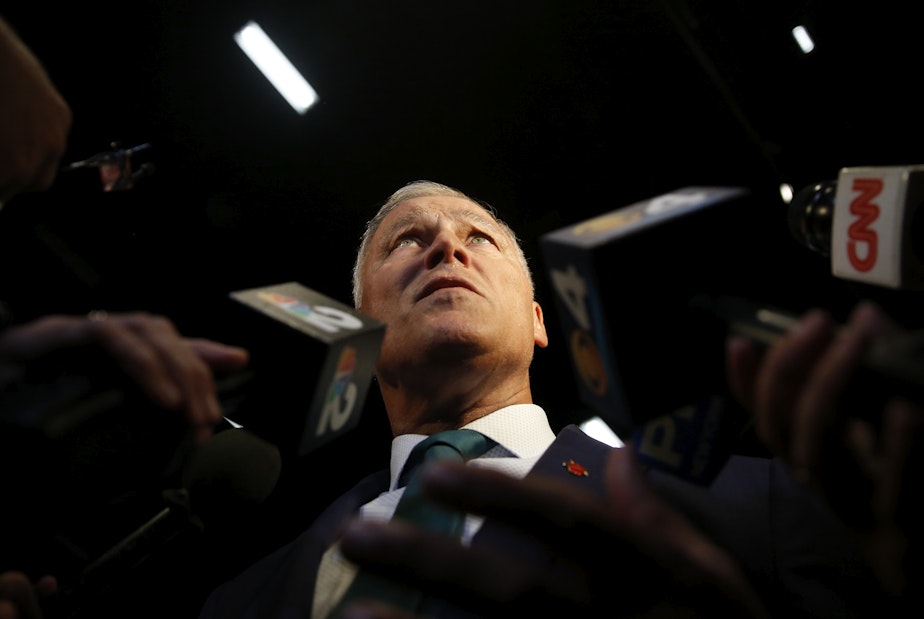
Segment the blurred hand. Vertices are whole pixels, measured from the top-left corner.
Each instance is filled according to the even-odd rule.
[[[856,373],[869,346],[877,337],[895,337],[899,330],[876,305],[866,302],[857,306],[844,326],[838,327],[826,312],[816,309],[804,315],[799,324],[763,355],[747,339],[733,338],[728,341],[728,372],[730,388],[739,401],[755,415],[757,433],[770,449],[791,467],[796,479],[818,492],[842,520],[852,528],[887,591],[901,597],[924,585],[921,547],[923,509],[914,492],[924,478],[924,404],[888,394],[875,399],[869,384],[860,381]]]
[[[165,317],[142,312],[105,314],[95,313],[98,318],[58,315],[48,316],[0,331],[0,391],[25,375],[31,365],[56,352],[65,350],[94,349],[103,352],[156,406],[183,414],[194,430],[195,438],[200,441],[208,438],[222,414],[216,391],[213,372],[231,371],[243,368],[248,363],[248,353],[244,349],[204,339],[187,338],[180,335],[171,321]]]
[[[7,23],[0,18],[0,84],[3,88],[0,101],[0,206],[18,193],[48,189],[56,177],[60,160],[65,152],[73,115],[68,105],[49,78],[43,66]]]
[[[764,618],[768,614],[733,559],[654,493],[639,470],[631,446],[612,450],[605,469],[607,492],[605,501],[586,493],[562,480],[535,476],[520,480],[489,470],[442,463],[426,473],[426,489],[431,496],[451,506],[495,519],[541,542],[563,560],[563,567],[528,563],[507,554],[478,546],[467,548],[400,523],[353,523],[340,541],[344,556],[368,569],[381,571],[443,595],[483,617],[537,616],[716,617]],[[397,619],[408,615],[379,605],[358,602],[347,609],[345,617],[373,617]]]
[[[40,579],[33,585],[25,574],[15,571],[0,572],[0,619],[41,619],[40,601],[56,593],[57,589],[57,582],[53,577],[45,576]]]

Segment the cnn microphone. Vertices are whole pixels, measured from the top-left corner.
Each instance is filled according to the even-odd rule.
[[[832,275],[843,279],[898,290],[924,290],[924,218],[921,207],[924,196],[924,165],[841,168],[836,180],[828,180],[805,187],[795,195],[789,205],[788,219],[791,235],[804,246],[830,259]]]

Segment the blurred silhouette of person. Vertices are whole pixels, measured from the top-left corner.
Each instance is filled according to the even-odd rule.
[[[0,206],[19,193],[48,189],[56,178],[60,160],[66,149],[72,118],[70,107],[52,82],[43,66],[8,23],[0,15],[0,84],[3,88],[3,96],[0,100],[0,135],[4,136],[0,151]]]
[[[187,424],[193,440],[200,443],[209,437],[222,416],[213,373],[242,369],[248,361],[247,350],[205,339],[183,337],[168,318],[145,312],[109,313],[98,311],[86,316],[50,315],[19,324],[0,323],[0,400],[8,398],[33,368],[62,353],[77,352],[79,356],[71,357],[76,371],[104,356],[149,402]],[[0,19],[0,207],[22,193],[46,190],[54,183],[66,145],[72,121],[71,110],[39,61],[6,20]],[[24,572],[10,570],[0,574],[0,617],[40,618],[39,599],[53,594],[57,586],[54,576],[40,577],[33,586]],[[14,497],[8,496],[3,510],[15,510]],[[5,475],[22,476],[24,471],[5,471]]]

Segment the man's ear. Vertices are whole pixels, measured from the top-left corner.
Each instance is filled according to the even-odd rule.
[[[545,326],[544,321],[543,311],[540,305],[535,301],[533,302],[534,310],[534,341],[539,347],[544,348],[548,346],[548,337]]]

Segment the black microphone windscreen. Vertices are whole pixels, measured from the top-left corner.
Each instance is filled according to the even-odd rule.
[[[189,492],[191,512],[202,520],[206,527],[222,515],[250,509],[266,500],[275,488],[281,473],[282,459],[278,448],[273,444],[241,428],[231,428],[218,433],[196,450],[184,467],[182,475],[182,485]]]
[[[788,222],[790,232],[794,239],[807,248],[817,252],[823,256],[829,256],[831,249],[831,237],[836,186],[836,181],[830,180],[805,187],[794,195],[788,207]]]

